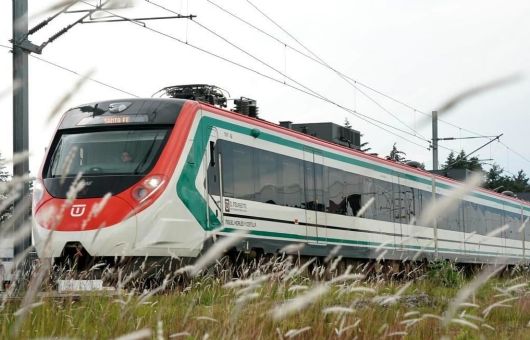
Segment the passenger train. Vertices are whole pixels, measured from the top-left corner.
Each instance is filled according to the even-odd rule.
[[[32,236],[39,257],[56,259],[81,253],[92,258],[116,257],[198,257],[207,246],[212,234],[229,235],[240,230],[248,231],[237,250],[274,253],[289,243],[303,243],[302,255],[325,256],[336,246],[342,246],[338,254],[349,258],[376,259],[384,248],[386,259],[413,259],[421,251],[421,258],[432,259],[436,257],[470,263],[495,262],[519,263],[528,259],[530,230],[520,227],[530,215],[530,203],[480,188],[466,195],[455,210],[437,219],[437,239],[434,243],[434,226],[418,225],[417,218],[432,198],[434,179],[436,196],[440,199],[460,184],[456,181],[333,143],[256,118],[191,99],[151,98],[102,101],[75,107],[64,114],[50,145],[34,186]],[[510,225],[495,235],[487,235],[504,225]],[[358,211],[370,201],[371,205],[358,217]]]

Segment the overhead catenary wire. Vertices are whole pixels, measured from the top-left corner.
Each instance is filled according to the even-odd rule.
[[[87,77],[87,81],[88,80],[103,86],[123,93],[134,97],[138,98],[139,96],[128,91],[123,90],[117,87],[101,81],[91,77]],[[32,54],[30,56],[33,58],[61,69],[68,72],[72,73],[80,77],[84,76],[78,72],[75,71],[55,63]]]
[[[255,5],[251,1],[247,0],[247,2],[266,18],[290,37],[295,41],[318,60],[319,60],[321,64],[338,75],[341,78],[367,98],[382,110],[391,116],[404,126],[418,135],[424,139],[428,139],[423,136],[417,131],[412,127],[406,123],[376,100],[361,89],[356,85],[356,80],[348,78],[342,73],[337,70],[315,53],[299,41],[299,40],[268,16]]]
[[[306,90],[314,94],[317,98],[325,101],[339,106],[343,109],[355,115],[360,115],[367,119],[375,121],[378,123],[420,139],[425,142],[429,142],[429,140],[423,136],[409,133],[409,132],[395,127],[368,116],[364,115],[357,111],[349,108],[343,107],[330,100],[321,94],[300,83],[294,79],[290,77],[283,72],[273,67],[269,64],[240,47],[235,44],[219,34],[213,30],[202,24],[196,19],[192,21],[197,25],[211,33],[245,54],[281,75],[285,78],[290,80],[296,84],[300,86]],[[151,4],[167,11],[174,14],[178,14],[178,13],[168,8],[161,5],[150,0],[144,0]]]
[[[76,75],[83,78],[83,74],[80,73],[71,69],[60,65],[56,63],[34,55],[30,54],[29,56],[42,62],[46,63],[55,67]],[[100,85],[114,90],[134,97],[138,98],[139,96],[128,91],[121,89],[117,87],[91,77],[87,77],[87,80],[91,81]],[[4,47],[10,50],[13,48],[8,46],[0,44],[0,47]]]
[[[329,66],[314,57],[303,52],[264,30],[251,23],[232,12],[226,9],[217,3],[210,0],[206,1],[211,4],[239,21],[240,21],[252,28],[265,35],[304,57],[329,69]],[[431,116],[431,114],[426,112],[425,111],[385,93],[361,81],[332,68],[333,71],[341,74],[346,78],[367,89],[381,96],[386,98],[411,110],[419,113],[425,116]],[[465,128],[446,120],[439,118],[439,122],[440,122],[478,136],[483,134]]]
[[[507,149],[518,156],[525,161],[529,163],[530,163],[530,159],[529,159],[518,152],[501,141],[498,142],[505,147]]]
[[[188,41],[188,43],[170,34],[166,33],[145,25],[140,24],[131,19],[104,9],[99,10],[115,16],[119,17],[136,25],[142,28],[166,37],[180,43],[188,46],[209,55],[217,58],[244,69],[263,77],[308,95],[327,102],[338,107],[367,122],[387,132],[412,144],[414,144],[422,148],[429,149],[424,145],[422,145],[382,127],[377,124],[383,125],[387,127],[401,132],[410,135],[423,141],[430,142],[416,135],[414,135],[407,131],[395,127],[360,113],[360,112],[350,109],[326,98],[319,97],[313,93],[277,79],[268,75],[225,57],[193,44]],[[93,7],[95,6],[85,1],[81,0],[81,2]]]
[[[408,108],[427,116],[431,116],[431,114],[427,113],[382,92],[372,87],[366,85],[349,76],[345,75],[333,68],[295,37],[253,3],[249,0],[246,1],[268,20],[281,30],[302,47],[317,59],[319,63],[327,67],[331,70],[335,72],[340,76],[350,80],[365,87],[378,94]],[[445,120],[439,119],[439,121],[459,129],[475,135],[478,137],[483,137],[483,134],[471,130],[452,123]],[[508,147],[505,143],[499,142],[512,152],[530,164],[530,160],[512,148]],[[376,101],[372,100],[377,105],[381,107],[384,111],[388,111],[384,107],[380,106]],[[364,92],[356,87],[359,91],[370,99]],[[274,39],[280,41],[271,35],[267,33],[266,34]],[[208,2],[214,4],[212,0],[207,0]],[[439,145],[441,147],[453,151],[452,150]],[[220,9],[220,5],[215,4]],[[310,58],[314,61],[317,61],[313,58]],[[230,15],[235,16],[227,11]],[[241,19],[242,22],[247,22]],[[389,114],[393,115],[390,111]],[[302,55],[306,55],[303,52]]]

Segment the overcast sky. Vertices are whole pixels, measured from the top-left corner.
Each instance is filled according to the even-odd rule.
[[[139,96],[148,97],[167,85],[198,83],[214,84],[228,90],[232,97],[246,96],[257,100],[261,118],[271,121],[290,120],[297,122],[331,121],[342,124],[347,117],[355,129],[359,130],[374,152],[387,156],[394,142],[409,158],[423,162],[430,168],[433,160],[426,141],[387,127],[383,130],[348,112],[344,108],[354,110],[392,126],[431,139],[431,126],[422,114],[361,87],[377,104],[366,97],[333,71],[299,54],[293,48],[308,54],[307,48],[336,70],[427,113],[437,109],[452,96],[495,79],[515,74],[521,75],[521,80],[467,100],[441,118],[458,126],[485,135],[505,134],[501,139],[505,145],[496,142],[479,152],[480,159],[492,158],[506,170],[515,173],[521,168],[530,173],[530,151],[528,144],[530,121],[530,2],[526,0],[512,1],[430,1],[420,0],[398,1],[310,1],[251,0],[254,4],[304,45],[300,45],[261,14],[246,0],[223,1],[211,0],[277,38],[281,43],[246,25],[205,0],[152,0],[177,12],[197,15],[196,23],[185,19],[146,21],[148,27],[224,57],[273,78],[276,82],[130,22],[89,24],[78,25],[45,48],[40,57],[82,74],[93,70],[93,78]],[[36,59],[30,57],[30,169],[36,174],[59,117],[47,118],[55,105],[79,80],[78,76]],[[8,49],[0,47],[0,115],[0,151],[4,157],[11,158],[12,140],[12,101],[9,89],[12,79],[12,57]],[[129,96],[89,80],[68,99],[64,109],[84,103]],[[29,39],[39,45],[63,27],[79,18],[81,14],[63,14]],[[173,15],[144,1],[135,1],[135,8],[112,11],[128,18]],[[11,37],[11,1],[3,0],[0,4],[0,44],[8,45]],[[41,12],[59,1],[29,0],[30,28],[52,13]],[[488,141],[484,139],[442,142],[444,147],[469,152]],[[473,134],[440,122],[440,137],[465,137]],[[201,26],[210,29],[287,76],[282,75],[233,47]],[[337,105],[313,97],[281,84],[285,82],[300,87],[293,80]],[[440,164],[444,161],[449,151],[440,149]],[[388,132],[392,131],[420,145],[414,144]],[[75,9],[91,8],[80,3]]]

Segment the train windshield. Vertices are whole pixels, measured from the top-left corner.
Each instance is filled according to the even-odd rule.
[[[154,164],[160,153],[166,139],[169,129],[141,129],[101,131],[74,133],[62,133],[52,152],[52,156],[45,172],[47,178],[66,177],[75,176],[79,173],[90,176],[127,175],[142,175],[148,172]]]

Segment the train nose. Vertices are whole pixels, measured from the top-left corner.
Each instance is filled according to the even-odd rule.
[[[46,202],[35,212],[33,233],[36,247],[40,257],[59,257],[66,244],[73,242],[77,242],[83,245],[92,256],[112,256],[119,255],[128,249],[134,248],[136,237],[137,222],[133,207],[124,200],[115,196],[109,196],[104,198],[78,199],[70,203],[62,199],[52,199]],[[48,249],[44,249],[47,244]]]
[[[102,198],[82,199],[74,200],[71,204],[67,200],[59,199],[52,199],[44,203],[35,214],[35,219],[39,225],[50,230],[59,231],[89,231],[109,227],[122,222],[127,219],[132,218],[134,214],[133,208],[124,200],[115,196],[107,196]]]

